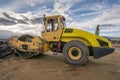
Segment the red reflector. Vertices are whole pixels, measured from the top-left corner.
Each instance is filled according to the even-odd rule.
[[[59,40],[58,45],[58,51],[61,51],[61,42]]]

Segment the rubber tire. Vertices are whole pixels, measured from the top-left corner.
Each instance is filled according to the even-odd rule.
[[[87,60],[88,62],[89,52],[88,47],[80,41],[74,40],[73,40],[69,42],[64,45],[63,50],[64,57],[67,62],[68,63],[74,65],[82,65],[86,64]],[[68,52],[71,47],[79,47],[77,48],[81,49],[82,53],[83,53],[81,58],[78,60],[71,60],[69,56],[68,57]]]

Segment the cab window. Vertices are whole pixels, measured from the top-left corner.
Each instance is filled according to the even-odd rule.
[[[56,31],[58,28],[58,19],[57,18],[55,19],[48,19],[47,22],[47,32]]]

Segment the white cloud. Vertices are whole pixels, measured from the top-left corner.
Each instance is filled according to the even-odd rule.
[[[101,14],[98,14],[98,16],[92,19],[88,20],[84,22],[75,22],[71,23],[72,26],[76,24],[80,26],[78,27],[82,27],[84,28],[88,27],[88,29],[90,25],[91,27],[96,25],[99,24],[112,24],[117,25],[115,24],[120,24],[120,14],[119,16],[120,8],[119,10],[120,7],[118,6],[116,7],[114,7],[110,9],[107,9],[102,12],[100,12]],[[86,15],[85,13],[83,16]],[[97,13],[96,11],[95,13]],[[94,12],[93,13],[94,15]],[[88,14],[88,13],[87,12],[87,14]],[[92,13],[91,12],[91,14],[92,14]],[[84,26],[85,27],[83,27],[83,26]],[[99,13],[99,12],[98,12],[98,13]]]
[[[68,19],[66,20],[69,20],[73,18],[69,16],[71,13],[70,8],[74,6],[74,4],[80,2],[85,1],[83,0],[52,0],[54,1],[53,5],[53,9],[48,7],[46,6],[48,5],[45,5],[31,12],[36,16],[38,15],[41,16],[44,14],[49,15],[58,15],[59,14],[64,16]]]
[[[98,16],[92,18],[92,19],[85,18],[87,19],[89,19],[83,22],[81,19],[82,22],[78,21],[75,21],[67,23],[69,27],[77,28],[85,30],[86,28],[88,30],[90,28],[94,28],[99,24],[103,25],[107,24],[111,24],[113,26],[110,26],[110,27],[103,30],[101,31],[104,32],[109,32],[109,34],[107,35],[112,36],[110,35],[114,36],[114,35],[118,37],[119,36],[120,37],[120,14],[119,15],[120,9],[120,5],[116,5],[112,6],[112,8],[108,8],[108,9],[101,10],[94,12],[90,13],[82,14],[78,16],[76,16],[76,18],[79,17],[85,16],[89,16],[93,15],[94,16],[94,14]],[[119,33],[115,34],[116,33],[112,34],[113,30],[115,33],[115,31],[119,32]],[[117,28],[116,26],[117,24]],[[104,35],[103,33],[102,35]]]
[[[87,4],[77,6],[78,8],[71,10],[72,7],[75,6],[76,3],[84,2],[84,0],[21,0],[23,1],[17,0],[13,0],[15,1],[9,4],[10,5],[6,4],[8,5],[2,8],[13,10],[13,11],[18,10],[26,6],[27,5],[34,6],[40,3],[44,3],[48,1],[53,1],[53,9],[50,8],[45,5],[39,8],[35,8],[37,9],[33,11],[28,13],[27,16],[30,15],[32,18],[32,15],[37,16],[35,17],[42,16],[43,14],[50,15],[56,14],[60,14],[64,16],[65,16],[65,17],[67,21],[67,26],[70,27],[82,29],[95,28],[97,24],[107,24],[120,25],[120,5],[116,5],[116,4],[110,6],[104,3],[104,1],[100,3],[85,3]],[[86,13],[74,14],[76,12],[85,11],[88,10],[93,10],[93,12]],[[32,28],[34,28],[34,27],[31,26],[31,30],[27,31],[22,30],[23,34],[25,32],[32,32]],[[114,31],[119,30],[120,28],[112,29],[112,27],[110,31]],[[14,31],[18,31],[20,30],[16,28],[15,30],[14,28]],[[104,30],[104,32],[106,32],[110,30]],[[35,27],[37,29],[34,29],[34,31],[36,30],[40,30]],[[90,17],[92,18],[87,18]],[[71,15],[73,16],[70,16]],[[86,17],[87,16],[89,17]]]
[[[108,5],[101,3],[88,3],[79,5],[78,6],[76,9],[72,10],[72,13],[80,11],[91,10],[95,11],[99,11],[104,9],[108,7]]]
[[[30,6],[34,6],[40,3],[44,2],[44,0],[21,0],[23,1],[19,0],[14,0],[14,1],[8,4],[6,4],[2,7],[0,9],[4,9],[9,10],[16,11],[22,8],[24,8],[24,7],[29,5]]]
[[[38,36],[40,36],[42,29],[42,24],[34,24],[36,25],[30,24],[17,24],[15,25],[5,26],[1,25],[0,28],[0,30],[4,30],[9,31],[16,33],[19,33],[17,32],[24,34],[30,34]]]
[[[72,20],[72,17],[69,15],[71,15],[71,11],[70,8],[74,6],[76,2],[77,4],[79,2],[80,3],[84,1],[85,0],[56,0],[54,4],[54,9],[52,10],[52,14],[59,14],[65,16],[66,19],[67,17],[67,20]]]
[[[36,3],[30,3],[30,4],[32,7],[36,5]]]
[[[101,28],[101,32],[116,32],[120,31],[120,26],[118,27],[114,26],[116,27],[111,26],[113,27]],[[114,29],[113,30],[113,28],[114,28]]]

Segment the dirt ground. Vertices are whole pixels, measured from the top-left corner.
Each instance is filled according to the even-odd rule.
[[[41,57],[42,56],[38,56],[31,59],[24,59],[18,58],[11,56],[7,57],[4,59],[0,61],[0,80],[120,80],[120,48],[116,48],[115,52],[111,54],[106,56],[99,59],[94,59],[91,57],[90,56],[89,61],[87,65],[81,66],[72,66],[68,64],[65,63],[64,59],[62,54],[57,55],[53,55],[50,52]]]

